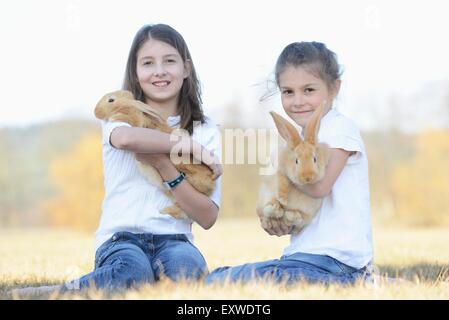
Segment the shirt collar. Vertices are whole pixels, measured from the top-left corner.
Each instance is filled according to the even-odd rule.
[[[336,116],[338,112],[337,110],[331,107],[331,109],[323,116],[321,120],[321,124],[323,124],[323,123],[328,121],[330,119]]]
[[[179,115],[175,115],[177,116],[169,116],[167,119],[167,124],[171,127],[173,127],[180,124],[181,116]]]

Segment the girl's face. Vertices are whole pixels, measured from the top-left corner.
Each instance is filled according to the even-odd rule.
[[[334,90],[330,91],[327,86],[325,81],[313,74],[305,68],[300,66],[287,66],[284,71],[279,74],[279,86],[281,93],[281,99],[283,107],[287,115],[300,126],[304,128],[314,111],[322,102],[326,101],[325,104],[323,115],[328,112],[332,104],[333,99],[338,92],[340,81],[338,79]]]
[[[188,67],[184,62],[177,49],[166,43],[155,39],[148,39],[137,52],[137,68],[136,72],[139,83],[145,95],[147,104],[155,104],[159,105],[169,103],[176,106],[179,93],[183,84],[184,79],[189,76]]]

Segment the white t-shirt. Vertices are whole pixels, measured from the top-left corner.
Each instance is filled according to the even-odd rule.
[[[318,138],[320,142],[326,143],[332,148],[339,148],[350,152],[355,151],[356,153],[350,156],[345,166],[336,181],[329,195],[323,199],[323,205],[313,220],[298,234],[292,235],[290,245],[284,249],[284,254],[288,255],[298,252],[327,255],[355,268],[362,268],[371,262],[373,258],[372,231],[371,220],[368,169],[368,162],[363,142],[359,130],[354,122],[334,109],[333,108],[322,118]]]
[[[96,232],[96,250],[116,232],[125,231],[136,233],[171,234],[186,234],[189,239],[193,241],[191,230],[192,219],[176,219],[167,214],[162,214],[158,211],[172,204],[172,200],[156,187],[150,184],[140,172],[133,152],[117,149],[110,144],[110,136],[113,129],[122,126],[131,126],[127,123],[102,121],[102,141],[105,195],[102,205],[102,213],[99,227]],[[207,117],[206,122],[194,128],[192,139],[196,141],[215,154],[221,159],[221,139],[218,127]],[[221,200],[221,176],[216,181],[216,187],[210,198],[219,208]],[[167,122],[170,127],[179,127],[180,116],[168,117]]]

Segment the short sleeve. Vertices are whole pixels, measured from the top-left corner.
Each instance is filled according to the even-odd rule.
[[[336,117],[321,130],[321,128],[318,137],[320,142],[328,144],[330,148],[337,148],[345,150],[349,152],[356,152],[348,158],[348,164],[357,163],[365,153],[364,145],[359,130],[353,121],[344,117]]]
[[[103,119],[102,124],[102,141],[103,145],[107,145],[113,148],[115,147],[110,143],[110,137],[113,130],[118,127],[124,126],[131,127],[131,125],[125,122],[116,122],[104,121]]]
[[[199,143],[208,150],[211,151],[221,160],[222,156],[221,138],[221,134],[218,126],[209,119],[207,118],[206,123],[202,124],[201,123],[201,127],[195,129],[192,139],[193,139]],[[210,197],[211,200],[220,208],[221,202],[221,187],[222,175],[215,180],[216,185],[214,191]]]

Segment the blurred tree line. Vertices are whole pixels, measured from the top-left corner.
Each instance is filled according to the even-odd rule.
[[[80,121],[63,121],[20,129],[0,129],[0,226],[24,226],[48,224],[92,231],[97,227],[101,212],[101,204],[103,196],[103,182],[100,123]],[[432,226],[449,223],[449,130],[425,131],[416,135],[407,135],[393,130],[388,132],[367,132],[363,134],[369,160],[372,212],[374,220],[390,224],[407,224]],[[259,174],[260,164],[224,164],[221,217],[230,217],[255,216],[255,208],[261,176]]]
[[[49,223],[48,214],[42,211],[40,207],[41,202],[56,195],[59,191],[49,178],[49,172],[50,164],[60,155],[72,148],[87,131],[97,128],[97,124],[80,120],[67,120],[48,123],[21,128],[0,128],[0,226],[35,226]]]

